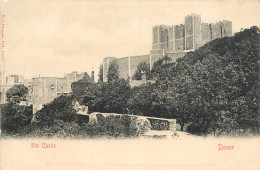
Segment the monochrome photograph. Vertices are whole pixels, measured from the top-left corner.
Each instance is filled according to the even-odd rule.
[[[260,163],[256,160],[260,159],[259,116],[260,6],[260,0],[245,1],[241,0],[221,1],[216,0],[206,1],[198,0],[194,1],[184,0],[161,1],[113,0],[101,1],[84,0],[74,1],[70,0],[34,1],[5,0],[0,2],[1,24],[0,103],[0,169],[172,169],[260,169]],[[29,160],[23,161],[23,157]]]

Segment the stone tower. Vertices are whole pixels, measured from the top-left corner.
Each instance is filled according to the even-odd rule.
[[[201,16],[196,14],[190,14],[192,15],[185,16],[185,50],[194,50],[198,49],[201,46],[202,42],[201,25]]]
[[[158,50],[167,49],[168,47],[168,26],[166,25],[156,25],[158,26],[154,26],[152,30],[153,30],[152,33],[153,41],[152,50]]]

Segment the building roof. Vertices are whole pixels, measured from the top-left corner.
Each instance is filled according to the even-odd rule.
[[[87,72],[83,72],[82,74],[81,72],[81,76],[78,76],[81,78],[74,82],[75,83],[92,83],[90,84],[94,83],[94,82],[88,74]]]

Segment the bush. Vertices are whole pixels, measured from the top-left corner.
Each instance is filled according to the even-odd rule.
[[[190,123],[187,127],[187,132],[192,134],[199,135],[203,135],[204,133],[204,132],[201,127],[200,125],[194,123]]]
[[[91,137],[97,138],[98,137],[117,138],[134,137],[138,136],[138,129],[135,124],[136,118],[131,118],[130,116],[124,115],[112,115],[106,116],[106,117],[100,114],[97,115],[97,120],[92,123],[88,124],[84,127],[82,127],[87,134]]]
[[[1,127],[2,131],[8,135],[13,135],[11,134],[19,133],[21,129],[22,129],[28,125],[29,125],[33,116],[32,108],[32,104],[31,106],[22,106],[10,103],[6,104],[4,104],[0,106],[1,114]]]

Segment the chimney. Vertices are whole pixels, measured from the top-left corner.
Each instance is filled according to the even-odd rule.
[[[91,78],[93,81],[94,82],[95,82],[94,75],[94,71],[92,71],[91,74]]]

